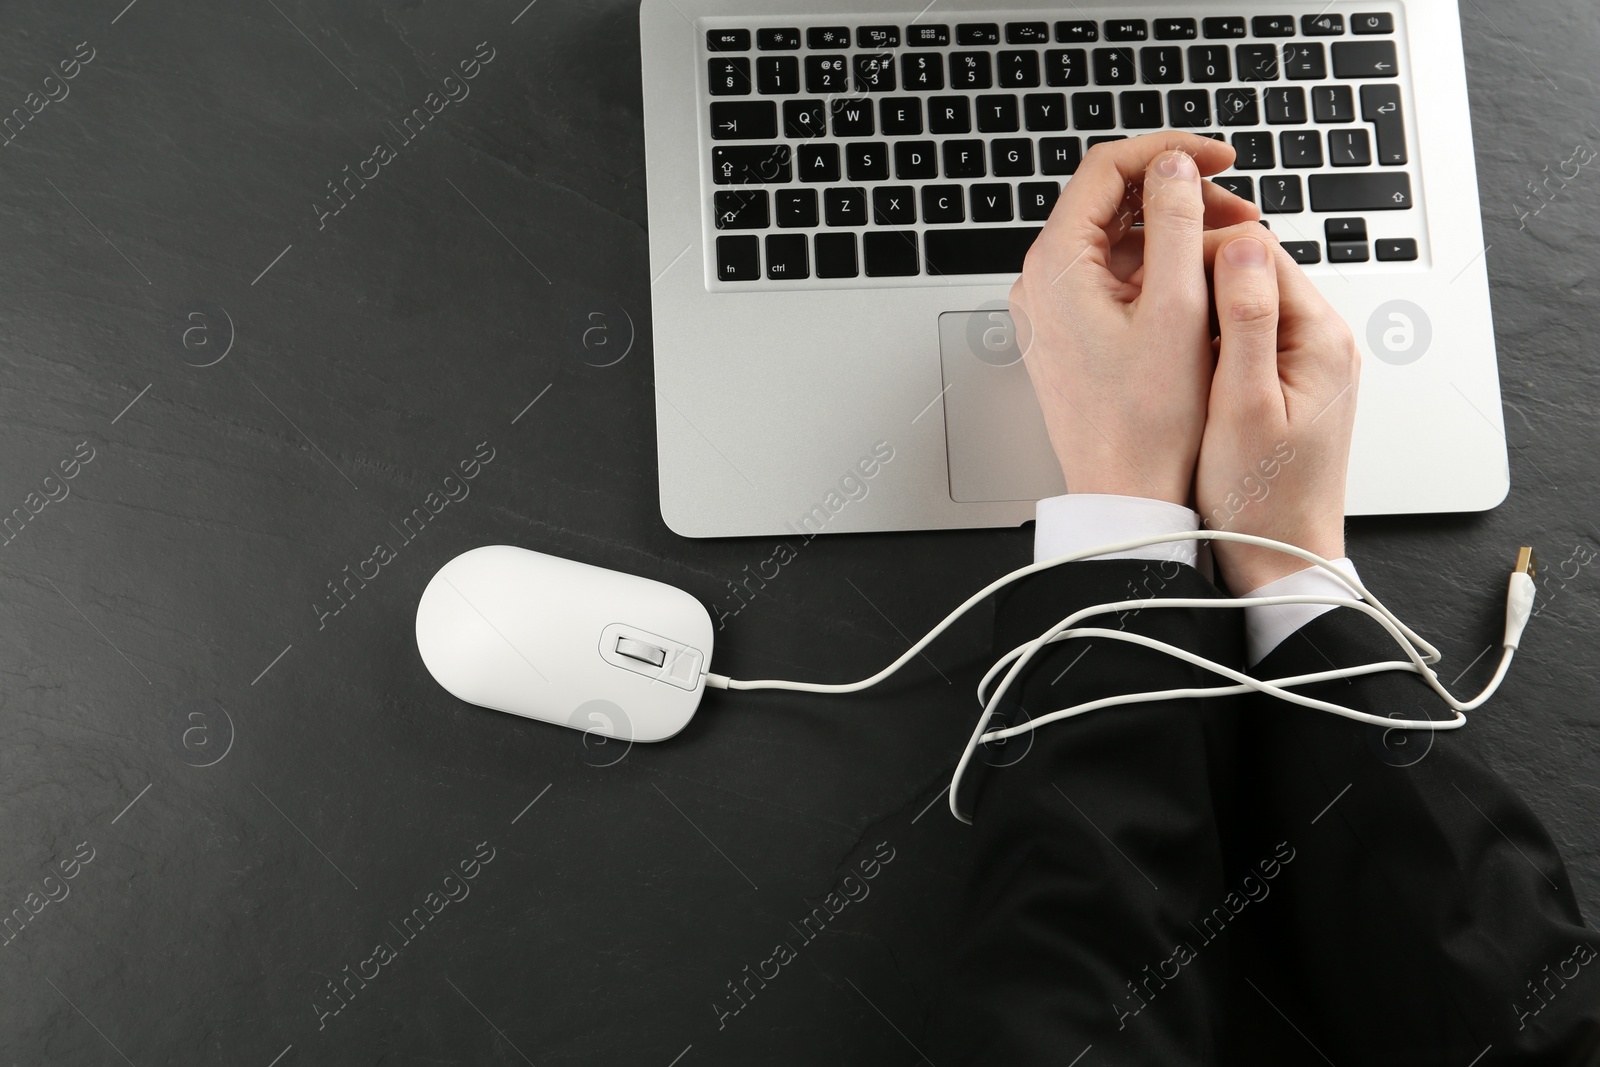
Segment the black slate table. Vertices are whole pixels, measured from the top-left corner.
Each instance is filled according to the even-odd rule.
[[[0,114],[27,107],[0,152],[0,515],[9,515],[0,564],[0,908],[14,917],[0,951],[0,1060],[19,1063],[821,1064],[919,1062],[918,1023],[943,976],[967,841],[938,800],[965,728],[985,627],[973,619],[872,702],[712,698],[679,740],[631,751],[453,701],[424,672],[411,633],[418,594],[442,562],[481,543],[515,543],[655,577],[715,603],[773,543],[677,539],[657,516],[637,16],[631,2],[364,3],[14,0],[0,8]],[[1600,20],[1584,0],[1514,5],[1464,2],[1463,15],[1515,487],[1493,514],[1354,522],[1350,552],[1387,601],[1440,645],[1462,691],[1482,682],[1514,546],[1537,544],[1552,576],[1510,682],[1471,729],[1551,828],[1588,912],[1600,907],[1595,639],[1600,596],[1596,445],[1600,179],[1591,167],[1537,200],[1529,186],[1599,141],[1593,80]],[[860,676],[882,664],[972,588],[1029,558],[1030,530],[817,538],[719,634],[719,668],[736,676]]]

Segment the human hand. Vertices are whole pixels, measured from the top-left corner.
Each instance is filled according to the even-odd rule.
[[[1009,297],[1017,338],[1070,492],[1130,495],[1188,504],[1205,420],[1213,365],[1206,266],[1206,228],[1233,225],[1260,217],[1256,206],[1201,178],[1227,168],[1236,155],[1227,144],[1190,134],[1167,132],[1093,146],[1087,154],[1031,249]]]
[[[1215,257],[1213,282],[1220,344],[1196,476],[1196,497],[1205,527],[1275,538],[1333,559],[1343,556],[1345,485],[1361,361],[1350,328],[1267,230],[1253,223],[1214,238],[1227,240]],[[1245,593],[1308,566],[1298,558],[1270,549],[1218,541],[1212,543],[1219,570],[1234,593]]]

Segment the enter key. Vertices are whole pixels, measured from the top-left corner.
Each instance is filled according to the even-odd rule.
[[[1399,86],[1394,84],[1372,84],[1361,87],[1363,119],[1374,124],[1376,135],[1376,160],[1383,166],[1405,165],[1408,161],[1405,126]]]

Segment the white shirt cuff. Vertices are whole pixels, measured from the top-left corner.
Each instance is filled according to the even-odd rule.
[[[1269,605],[1244,608],[1248,664],[1252,668],[1288,637],[1322,614],[1334,609],[1333,605]],[[1247,598],[1295,595],[1341,596],[1357,599],[1363,599],[1337,578],[1319,566],[1312,565],[1242,595]],[[1346,557],[1329,561],[1350,578],[1359,580],[1354,564]]]
[[[1068,494],[1040,500],[1037,505],[1034,556],[1036,562],[1082,551],[1104,544],[1166,534],[1197,531],[1201,525],[1198,513],[1181,505],[1149,498],[1096,494]],[[1191,539],[1166,542],[1092,557],[1098,559],[1172,560],[1195,568],[1197,561],[1197,540]]]

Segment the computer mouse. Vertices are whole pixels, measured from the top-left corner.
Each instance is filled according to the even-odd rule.
[[[689,593],[656,581],[513,546],[497,545],[475,548],[445,563],[424,590],[417,609],[416,638],[421,658],[432,676],[452,695],[476,705],[622,740],[645,742],[665,740],[679,733],[693,717],[702,696],[713,643],[712,623],[706,608]]]

